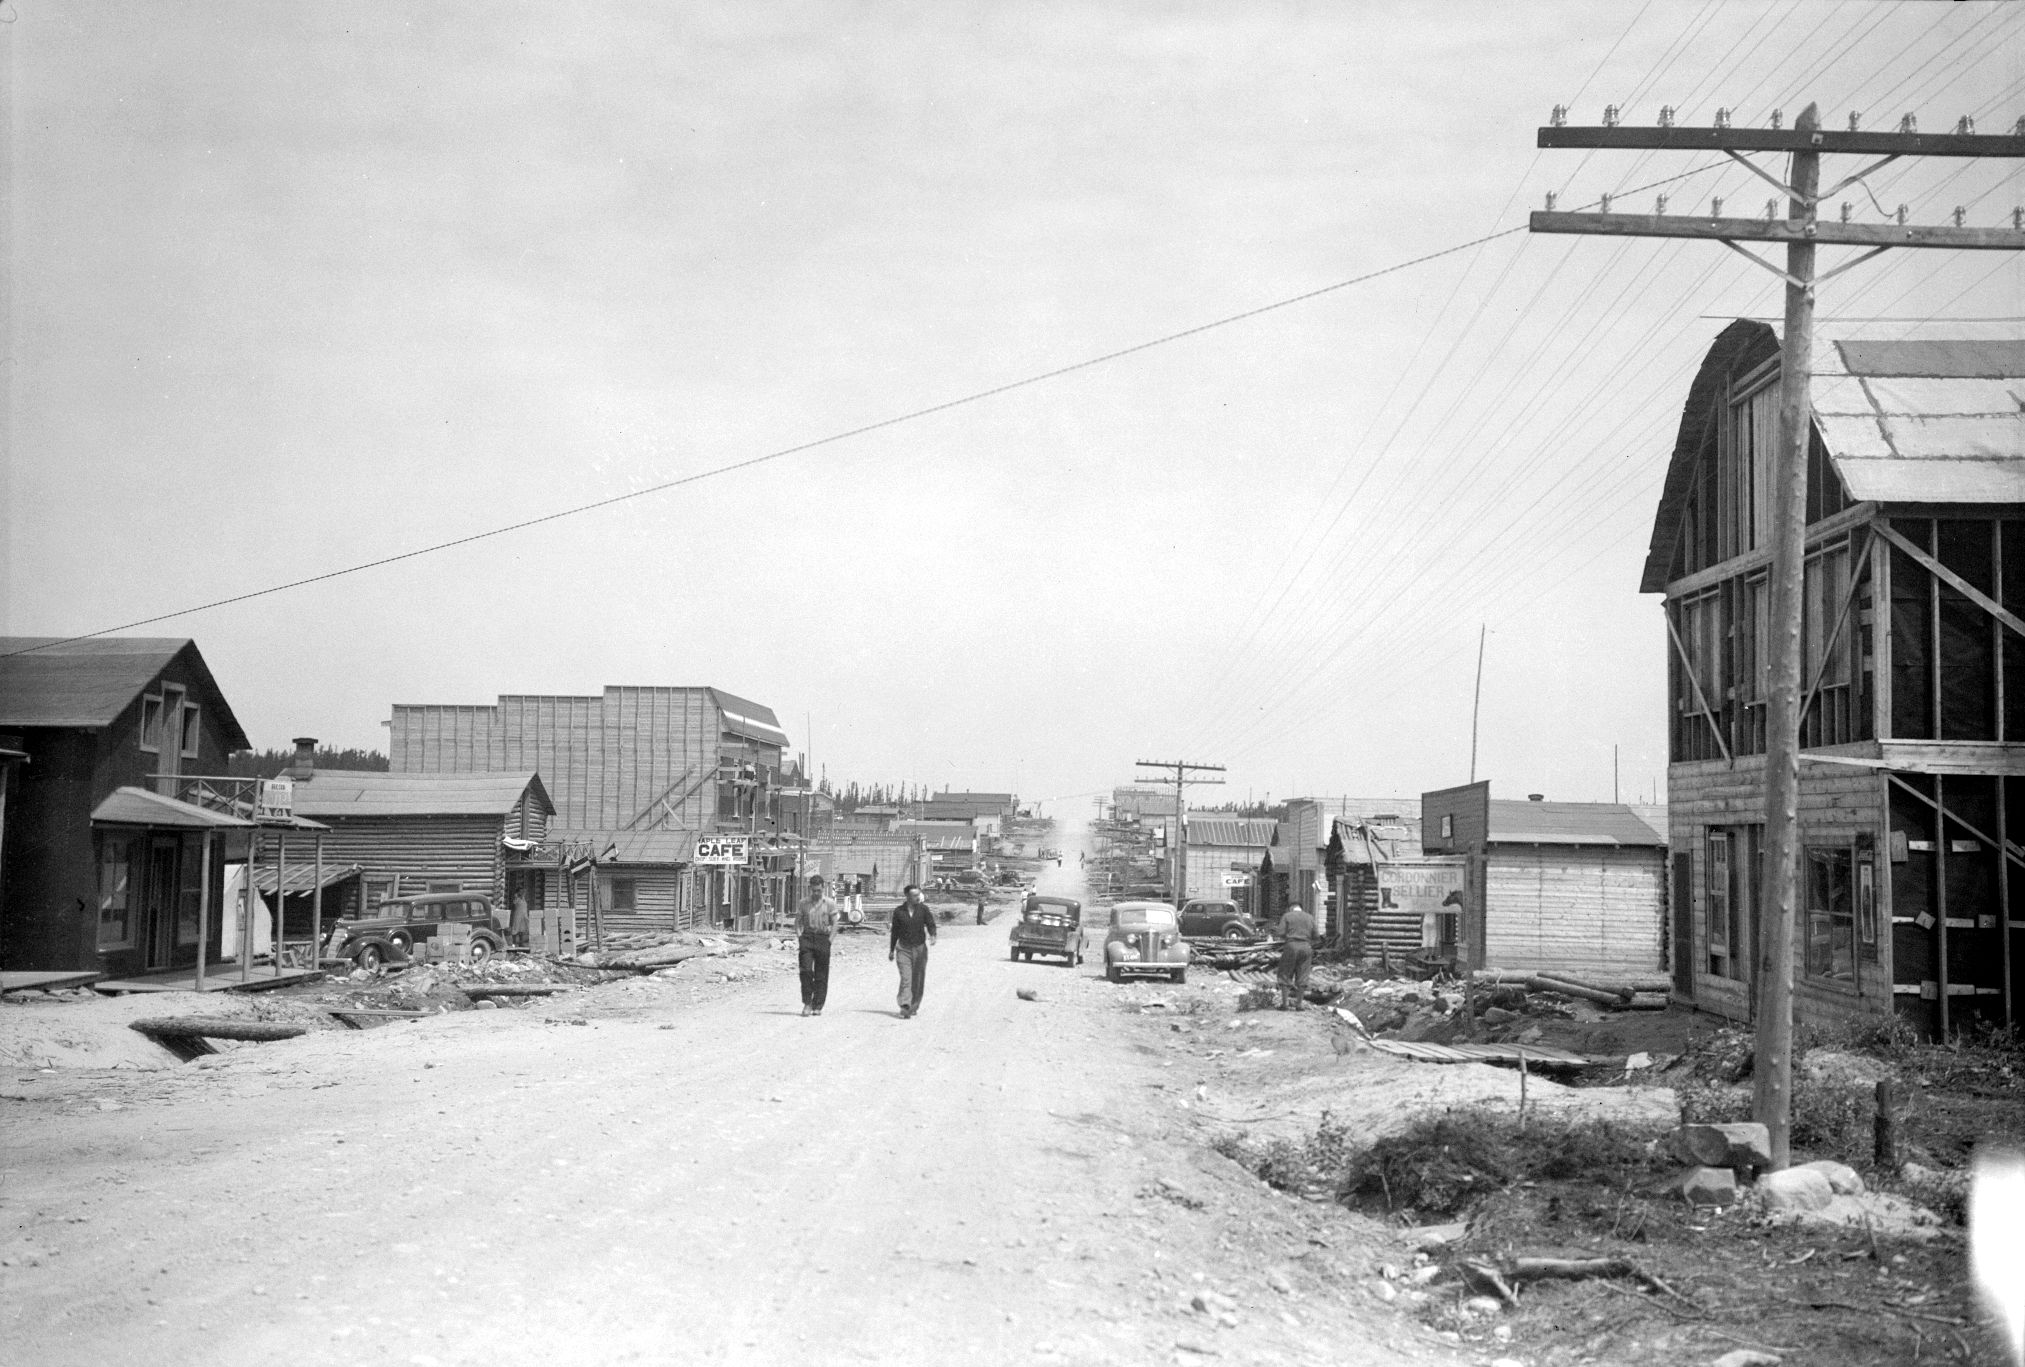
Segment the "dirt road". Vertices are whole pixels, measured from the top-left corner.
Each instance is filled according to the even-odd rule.
[[[78,1105],[10,1107],[5,1142],[7,1254],[0,1278],[0,1356],[19,1363],[440,1364],[679,1362],[1417,1362],[1449,1360],[1442,1345],[1371,1295],[1370,1256],[1340,1213],[1274,1195],[1201,1146],[1175,1106],[1193,1082],[1152,1047],[1097,973],[1007,962],[1004,920],[944,928],[919,1018],[899,1020],[882,936],[853,936],[839,952],[828,1012],[802,1019],[791,974],[732,984],[700,1003],[621,984],[524,1010],[477,1012],[240,1050]],[[1203,1287],[1232,1297],[1228,1323],[1188,1305]]]

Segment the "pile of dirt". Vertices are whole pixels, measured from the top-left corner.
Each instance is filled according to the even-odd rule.
[[[73,1069],[159,1071],[181,1066],[177,1058],[153,1040],[129,1027],[130,1022],[144,1018],[199,1015],[254,1017],[254,1002],[244,994],[168,992],[105,996],[86,990],[68,992],[0,997],[0,1065],[39,1069]]]

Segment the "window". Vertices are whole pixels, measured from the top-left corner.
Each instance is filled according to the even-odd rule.
[[[180,753],[185,757],[195,758],[198,754],[200,737],[200,724],[199,707],[187,704],[181,708]]]
[[[193,946],[198,942],[203,898],[204,861],[195,847],[197,839],[193,837],[184,841],[180,861],[180,874],[176,910],[176,946],[181,947]]]
[[[97,946],[102,950],[128,947],[132,942],[133,890],[131,872],[131,843],[127,838],[102,838],[99,861]]]
[[[163,713],[163,699],[157,695],[143,698],[140,740],[140,748],[145,751],[155,751],[160,748]]]
[[[1730,977],[1733,942],[1731,933],[1732,915],[1730,852],[1730,839],[1728,833],[1711,831],[1706,838],[1707,855],[1705,870],[1705,914],[1709,974]]]
[[[1453,839],[1453,814],[1442,814],[1440,823],[1441,837],[1445,840]]]
[[[610,880],[609,888],[610,896],[609,909],[615,912],[634,912],[637,908],[636,879],[629,877],[615,877]]]
[[[1812,848],[1806,849],[1805,971],[1809,977],[1854,985],[1855,979],[1855,922],[1852,889],[1854,880],[1852,851],[1846,847]]]

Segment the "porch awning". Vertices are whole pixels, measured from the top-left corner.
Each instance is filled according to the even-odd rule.
[[[317,887],[316,866],[312,860],[299,863],[291,861],[285,869],[284,890],[289,895],[307,894]],[[320,886],[327,888],[363,874],[363,866],[355,863],[344,867],[325,865]],[[275,872],[272,863],[263,863],[258,866],[255,882],[262,894],[272,895],[275,890]]]
[[[197,830],[220,829],[253,829],[256,823],[242,818],[214,811],[135,786],[121,786],[98,805],[91,814],[92,824],[173,828]]]

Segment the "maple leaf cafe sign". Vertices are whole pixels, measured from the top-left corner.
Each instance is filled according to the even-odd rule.
[[[746,836],[700,837],[695,844],[694,863],[698,865],[733,866],[743,866],[749,864],[751,859],[751,839]]]

